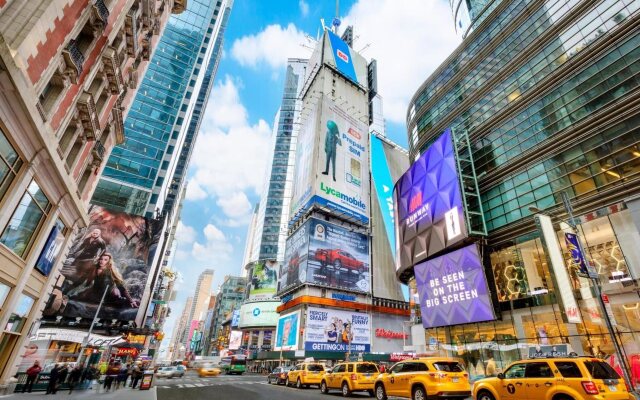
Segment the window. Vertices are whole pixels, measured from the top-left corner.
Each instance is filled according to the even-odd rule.
[[[21,257],[25,256],[35,234],[50,208],[49,200],[39,187],[35,180],[32,180],[12,216],[8,224],[0,237],[0,242],[6,246]]]
[[[608,363],[600,361],[586,361],[584,364],[587,369],[591,375],[593,379],[620,379],[619,375]]]
[[[391,373],[398,373],[402,371],[404,371],[403,370],[405,363],[399,363],[395,365],[388,371]]]
[[[347,371],[348,372],[350,373],[353,372],[353,364],[348,364]]]
[[[463,372],[464,370],[462,366],[459,363],[455,362],[437,362],[433,364],[436,369],[440,371],[453,372]]]
[[[525,374],[525,370],[526,364],[516,364],[509,368],[505,373],[505,378],[507,379],[511,379],[524,378]]]
[[[22,293],[15,310],[10,316],[4,331],[20,333],[27,319],[35,300],[31,297]]]
[[[8,285],[4,285],[6,284],[0,282],[0,311],[11,289]]]
[[[582,374],[576,363],[572,362],[558,362],[554,362],[556,367],[560,373],[564,378],[581,378]]]
[[[544,362],[536,362],[527,364],[526,369],[526,378],[540,378],[553,377],[552,371],[548,363]]]
[[[419,363],[411,362],[407,362],[409,363],[405,363],[401,371],[400,372],[406,373],[411,372],[415,372],[419,371]]]
[[[20,169],[23,163],[22,159],[18,155],[13,147],[7,139],[4,132],[0,126],[0,199],[3,198],[10,185]]]
[[[324,369],[322,365],[318,364],[309,364],[307,367],[307,371],[314,372],[320,372],[324,371]]]
[[[357,367],[357,372],[360,373],[377,373],[378,369],[376,365],[374,364],[364,363],[366,364],[358,364]]]
[[[334,367],[333,372],[334,373],[342,373],[346,371],[346,366],[345,364],[341,364]]]

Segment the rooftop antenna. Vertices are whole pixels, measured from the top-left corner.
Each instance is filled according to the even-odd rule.
[[[332,27],[333,33],[337,35],[338,27],[340,26],[341,22],[339,16],[339,0],[336,0],[336,5],[335,16],[332,22]]]

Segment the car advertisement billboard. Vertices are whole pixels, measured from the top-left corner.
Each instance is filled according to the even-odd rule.
[[[288,239],[285,254],[285,261],[281,271],[280,292],[305,283],[352,291],[370,292],[370,280],[369,239],[367,235],[347,229],[338,225],[314,218],[310,218]]]
[[[276,326],[278,315],[276,309],[281,303],[278,301],[267,301],[263,302],[248,303],[241,306],[238,328],[255,327],[271,327]]]
[[[369,170],[368,166],[369,140],[367,125],[350,115],[327,97],[323,97],[321,108],[311,105],[309,115],[304,118],[298,138],[295,180],[291,213],[293,222],[307,211],[311,206],[316,205],[326,208],[337,215],[352,219],[356,223],[367,225],[369,221]]]
[[[399,274],[409,267],[462,241],[467,237],[467,231],[462,200],[461,187],[456,161],[451,130],[447,129],[414,163],[395,185],[394,192],[397,226],[397,267]]]
[[[484,270],[478,250],[477,245],[473,244],[416,265],[414,269],[419,297],[423,324],[424,328],[431,328],[486,321],[495,319],[494,311],[488,289]]]
[[[274,350],[298,350],[298,339],[300,328],[300,310],[292,313],[283,315],[279,317],[276,329],[276,338]]]
[[[76,238],[60,271],[65,278],[61,289],[54,289],[52,301],[49,301],[44,311],[44,316],[63,316],[70,317],[112,319],[127,321],[136,320],[149,274],[153,265],[163,225],[162,221],[121,212],[115,212],[93,205],[90,210],[90,222],[87,228],[83,229]],[[104,303],[98,315],[95,314],[104,293]]]
[[[370,316],[364,313],[342,310],[312,307],[308,307],[307,314],[305,332],[305,351],[365,352],[370,352],[371,324]]]
[[[273,260],[265,260],[263,261],[258,261],[253,263],[252,270],[249,297],[250,300],[267,300],[272,299],[276,292],[278,279],[277,278],[278,271],[280,267],[277,261]]]

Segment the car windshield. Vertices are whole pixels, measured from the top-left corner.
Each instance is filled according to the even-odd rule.
[[[440,371],[453,372],[463,372],[463,369],[461,365],[457,362],[436,362],[433,364],[436,369]]]
[[[374,364],[358,364],[356,369],[358,373],[377,373],[378,371],[378,367]]]
[[[619,375],[608,363],[601,361],[585,361],[584,364],[589,372],[593,379],[620,379]]]
[[[213,364],[209,363],[207,364],[203,364],[202,368],[213,368],[216,366]]]
[[[324,369],[322,365],[316,364],[309,364],[307,367],[307,371],[315,372],[324,371]]]

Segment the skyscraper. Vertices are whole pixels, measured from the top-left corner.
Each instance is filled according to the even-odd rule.
[[[169,21],[124,124],[126,141],[116,147],[110,156],[92,200],[93,204],[101,205],[113,210],[125,211],[134,214],[151,216],[164,199],[161,194],[166,195],[174,179],[181,181],[205,101],[197,101],[209,91],[207,85],[204,94],[200,92],[204,84],[210,85],[221,53],[221,38],[231,5],[233,0],[216,1],[191,0],[182,14],[172,16]],[[172,188],[174,196],[180,189]],[[183,154],[185,143],[188,150]]]
[[[190,312],[189,320],[199,320],[203,319],[202,314],[207,310],[211,296],[214,273],[214,270],[210,269],[205,269],[200,275],[197,281]]]
[[[181,353],[181,347],[185,346],[186,340],[186,336],[188,333],[189,322],[189,317],[192,307],[193,297],[188,297],[180,317],[175,326],[172,335],[169,350],[172,355],[172,360],[181,358],[185,355]]]

